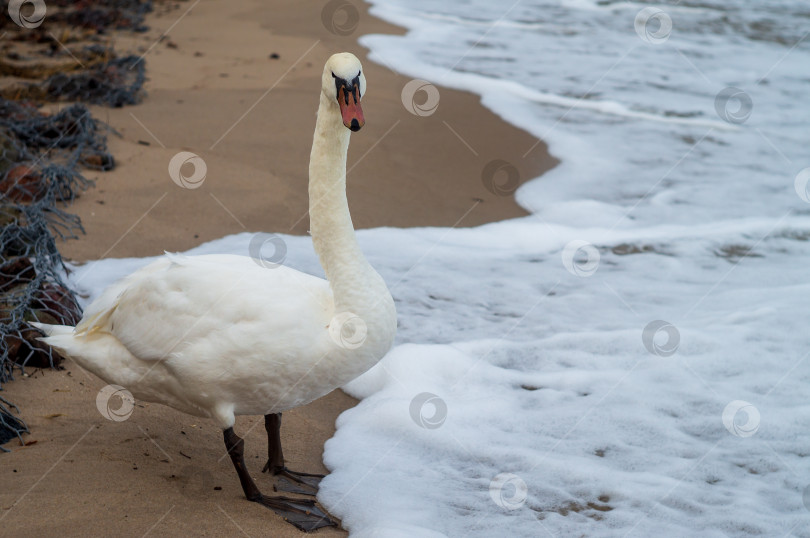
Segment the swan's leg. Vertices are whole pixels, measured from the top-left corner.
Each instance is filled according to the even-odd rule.
[[[270,497],[261,493],[248,473],[244,460],[244,440],[236,435],[232,427],[224,430],[224,439],[226,447],[238,475],[244,492],[248,500],[258,503],[269,508],[302,531],[309,532],[325,526],[337,526],[332,520],[316,506],[314,500],[283,497]]]
[[[268,461],[264,467],[262,472],[270,472],[274,475],[282,477],[275,489],[289,492],[310,495],[315,495],[323,475],[304,473],[289,470],[285,467],[280,436],[281,420],[281,413],[265,415],[265,426],[268,436]]]

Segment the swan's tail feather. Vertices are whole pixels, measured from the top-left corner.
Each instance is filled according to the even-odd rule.
[[[29,324],[45,333],[46,337],[39,338],[37,340],[46,341],[48,337],[62,335],[73,334],[75,328],[73,326],[59,325],[53,325],[36,322],[30,322]]]
[[[70,356],[69,350],[74,340],[74,326],[53,325],[36,322],[31,322],[29,324],[38,329],[47,335],[36,339],[45,343],[58,351],[65,356]]]

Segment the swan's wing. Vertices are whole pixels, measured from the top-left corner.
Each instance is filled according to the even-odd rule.
[[[281,352],[323,332],[332,314],[333,306],[331,291],[326,281],[282,266],[271,268],[262,267],[248,257],[221,255],[187,257],[172,255],[164,258],[131,275],[104,292],[87,310],[84,318],[77,328],[78,333],[104,331],[113,334],[134,356],[147,360],[161,360],[169,357],[188,346],[209,340],[213,347],[238,350],[242,346],[249,346],[260,339],[261,343]]]
[[[171,264],[170,256],[164,256],[142,268],[108,286],[84,311],[82,318],[76,326],[75,331],[76,335],[87,334],[96,330],[103,329],[109,325],[109,316],[115,310],[121,297],[126,290],[139,281],[146,278],[151,274],[163,270]]]

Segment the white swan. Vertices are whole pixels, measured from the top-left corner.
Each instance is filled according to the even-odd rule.
[[[248,499],[269,507],[305,531],[334,523],[314,505],[314,500],[263,496],[248,474],[243,459],[243,441],[233,431],[235,415],[264,415],[269,445],[266,469],[298,483],[287,491],[315,494],[319,477],[285,469],[279,435],[281,412],[311,402],[352,380],[373,366],[390,349],[396,332],[396,310],[386,284],[365,259],[357,243],[347,203],[345,187],[346,162],[350,133],[365,124],[360,102],[367,86],[359,60],[352,54],[342,53],[331,56],[325,65],[309,170],[310,224],[313,243],[329,282],[282,266],[268,268],[246,256],[214,255],[190,257],[169,254],[106,289],[86,310],[80,323],[75,327],[34,324],[47,335],[43,340],[108,383],[124,386],[137,399],[160,403],[193,415],[211,417],[223,428],[226,446]]]

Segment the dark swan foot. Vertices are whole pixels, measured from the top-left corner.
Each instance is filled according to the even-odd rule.
[[[259,496],[249,499],[270,509],[290,523],[299,529],[305,532],[310,532],[326,526],[337,526],[337,524],[315,505],[315,501],[307,499],[297,499],[285,497],[272,497],[259,494]]]
[[[247,471],[244,459],[244,441],[236,435],[232,426],[223,431],[226,449],[232,461],[247,499],[262,505],[268,508],[302,531],[309,532],[325,526],[338,526],[322,510],[315,505],[315,499],[300,499],[284,497],[274,497],[263,495],[257,487]]]
[[[261,472],[266,472],[270,471],[275,476],[280,477],[273,490],[315,496],[318,491],[319,485],[324,476],[319,474],[312,474],[293,471],[285,467],[275,468],[271,470],[271,463],[269,460]]]
[[[290,470],[285,467],[280,437],[281,413],[265,415],[265,426],[268,437],[268,460],[261,472],[268,472],[280,478],[274,490],[313,496],[317,494],[320,481],[325,475],[298,472]]]

